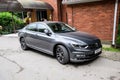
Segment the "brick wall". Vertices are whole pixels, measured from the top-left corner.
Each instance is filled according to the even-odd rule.
[[[98,2],[86,3],[71,5],[62,5],[62,9],[61,11],[59,6],[61,1],[62,0],[39,0],[42,1],[49,3],[54,9],[53,14],[53,20],[55,21],[59,21],[63,20],[62,21],[67,23],[77,28],[78,30],[87,32],[97,36],[101,39],[103,40],[107,40],[111,41],[112,39],[113,28],[114,16],[114,6],[115,0],[106,0]],[[120,2],[119,0],[119,4],[120,6]],[[120,7],[119,5],[119,9],[120,11]],[[62,19],[61,17],[62,15]]]
[[[119,0],[118,11],[118,17],[120,17],[120,0]],[[119,20],[119,19],[118,18],[118,20]]]
[[[69,24],[74,26],[79,30],[83,31],[88,32],[97,36],[101,39],[103,40],[107,40],[111,41],[112,39],[113,26],[114,18],[114,8],[115,4],[114,6],[115,1],[113,0],[107,0],[98,2],[90,3],[89,3],[70,5],[67,6],[67,12],[68,22]]]
[[[68,23],[67,10],[67,5],[62,5],[62,14],[63,18],[62,16],[62,21]]]

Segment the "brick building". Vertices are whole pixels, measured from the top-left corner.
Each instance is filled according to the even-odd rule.
[[[74,26],[79,30],[83,31],[88,32],[97,36],[101,39],[104,40],[112,41],[113,31],[114,18],[115,16],[114,17],[115,4],[115,0],[102,0],[104,1],[99,1],[88,3],[77,3],[76,5],[76,3],[67,5],[67,9],[66,11],[67,15],[68,23]],[[67,4],[66,2],[65,4]]]
[[[67,23],[75,27],[79,30],[83,31],[88,32],[97,36],[101,39],[103,40],[112,41],[113,35],[113,28],[115,13],[114,15],[115,9],[115,4],[116,0],[39,0],[42,1],[49,3],[53,8],[53,12],[52,10],[50,14],[49,13],[49,18],[51,14],[52,20],[62,21]],[[119,20],[118,15],[119,17],[118,13],[120,9],[120,5],[118,9],[117,12],[117,20],[116,24],[118,25],[118,18]],[[120,2],[118,3],[120,4]]]
[[[13,1],[18,1],[19,4],[20,2],[21,7],[17,8],[16,7],[12,8],[12,12],[14,9],[15,11],[20,9],[19,8],[23,8],[28,11],[31,11],[31,14],[32,22],[39,21],[40,21],[44,18],[48,20],[58,21],[62,21],[77,28],[78,30],[87,32],[95,35],[99,37],[100,39],[108,41],[114,41],[115,37],[114,36],[115,34],[113,33],[117,33],[116,26],[118,26],[119,16],[119,14],[120,6],[116,5],[117,3],[120,4],[120,0],[118,3],[117,1],[119,0],[15,0]],[[3,10],[3,6],[0,10],[2,11]],[[4,0],[0,0],[1,1],[5,2]],[[3,4],[2,2],[1,5]],[[117,14],[117,19],[116,17]]]
[[[31,14],[32,22],[38,21],[42,21],[40,20],[44,19],[56,21],[62,21],[71,25],[77,28],[78,30],[88,32],[99,37],[100,39],[108,41],[114,41],[116,32],[117,34],[116,26],[118,26],[119,18],[120,5],[118,7],[118,4],[120,4],[120,1],[118,3],[117,1],[119,0],[18,0],[16,1],[20,2],[23,8],[31,11]],[[117,14],[117,19],[116,17]]]

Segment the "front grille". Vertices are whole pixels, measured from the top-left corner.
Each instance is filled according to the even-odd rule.
[[[99,46],[95,44],[90,44],[89,46],[88,44],[88,49],[97,49]]]
[[[87,49],[96,49],[101,47],[101,42],[99,41],[96,42],[88,45]]]

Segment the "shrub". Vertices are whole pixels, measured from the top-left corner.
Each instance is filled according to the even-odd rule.
[[[120,36],[118,36],[116,42],[117,45],[120,45]]]
[[[120,45],[120,25],[119,23],[118,30],[118,34],[116,42],[117,45]]]
[[[24,25],[24,24],[23,20],[18,17],[14,15],[12,17],[12,13],[6,12],[1,12],[0,15],[0,24],[3,28],[2,32],[5,33],[3,32],[8,33],[14,32],[14,28],[17,29],[19,29],[23,27]]]

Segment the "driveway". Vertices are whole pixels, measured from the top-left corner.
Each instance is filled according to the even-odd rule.
[[[46,55],[38,51],[32,50],[23,51],[20,47],[19,41],[17,36],[3,36],[1,37],[0,38],[0,80],[120,80],[120,63],[119,61],[115,61],[111,59],[105,58],[101,56],[95,60],[91,62],[83,63],[78,63],[76,64],[72,63],[65,65],[61,65],[60,62],[59,64],[55,58],[48,55]]]

